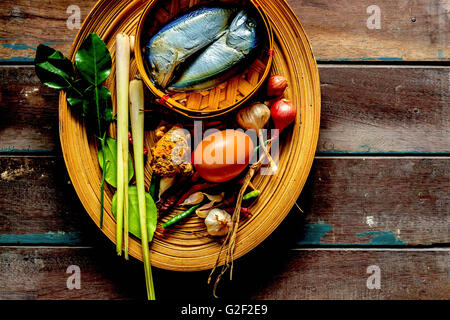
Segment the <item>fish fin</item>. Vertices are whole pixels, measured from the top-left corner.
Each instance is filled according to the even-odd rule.
[[[171,80],[172,80],[175,69],[177,65],[174,63],[172,63],[171,67],[169,71],[164,77],[163,81],[160,84],[162,88],[166,89],[167,86]],[[175,51],[173,62],[174,61],[174,62],[178,60],[178,53],[179,52]]]

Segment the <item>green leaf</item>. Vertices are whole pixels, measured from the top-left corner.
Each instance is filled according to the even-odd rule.
[[[98,93],[99,103],[100,121],[101,119],[103,128],[105,123],[111,122],[113,119],[113,112],[111,94],[108,88],[104,86],[96,87],[91,85],[84,93],[85,99],[89,102],[88,107],[89,108],[88,113],[91,117],[92,116],[95,120],[97,116],[95,91],[97,87]]]
[[[72,87],[67,90],[67,97],[66,99],[71,108],[83,117],[87,117],[89,113],[89,102],[84,95],[84,92],[88,90],[91,85],[83,79],[79,79],[74,82]]]
[[[47,86],[56,89],[66,89],[71,88],[74,81],[74,75],[75,77],[74,68],[72,62],[64,56],[61,52],[57,51],[50,47],[42,44],[38,46],[34,63],[35,65],[35,72],[42,83]]]
[[[106,170],[104,171],[105,177],[106,182],[112,186],[112,187],[117,188],[117,142],[115,139],[108,137],[106,140],[104,152],[105,156],[106,164]],[[134,175],[133,161],[130,155],[129,157],[128,164],[129,171],[128,169],[128,178],[129,178],[128,182],[130,182]],[[98,153],[98,158],[101,169],[103,170],[103,154],[100,149]]]
[[[110,122],[113,121],[113,111],[111,94],[108,88],[104,86],[100,86],[102,87],[99,87],[100,109],[101,113],[101,119],[106,122]]]
[[[95,33],[91,33],[86,38],[78,50],[75,57],[75,63],[78,71],[83,78],[90,83],[95,86],[102,84],[108,77],[110,75],[112,63],[111,56],[103,40]]]
[[[97,119],[97,114],[95,93],[96,89],[98,91],[99,107],[102,130],[103,132],[106,128],[106,124],[114,120],[111,94],[108,88],[104,86],[94,87],[96,86],[91,85],[83,79],[79,79],[75,81],[73,88],[72,88],[67,91],[67,100],[70,106],[76,110],[83,117],[90,117],[90,122],[95,123],[92,119]]]
[[[137,187],[135,186],[129,186],[128,190],[129,214],[129,232],[138,238],[141,239],[141,234],[138,204]],[[152,241],[153,235],[156,229],[157,219],[157,209],[155,204],[152,198],[149,193],[145,193],[146,201],[146,218],[149,241],[150,242]],[[112,212],[116,218],[117,206],[117,193],[113,196],[112,205]]]

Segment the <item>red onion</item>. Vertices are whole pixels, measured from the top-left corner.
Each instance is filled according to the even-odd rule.
[[[272,104],[271,111],[271,116],[274,123],[275,129],[280,130],[274,135],[273,139],[277,137],[284,129],[295,121],[296,117],[296,109],[292,102],[286,99],[281,99]]]
[[[269,78],[267,86],[267,95],[270,97],[275,97],[282,96],[288,86],[288,84],[286,78],[280,75],[274,75]]]

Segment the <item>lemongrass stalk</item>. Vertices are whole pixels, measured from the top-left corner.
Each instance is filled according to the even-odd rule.
[[[128,111],[129,97],[128,93],[130,60],[130,44],[128,36],[120,32],[116,37],[116,79],[117,101],[117,192],[117,206],[116,245],[116,250],[118,255],[122,255],[122,238],[124,235],[125,258],[128,259],[128,159],[129,155],[128,146]]]
[[[130,96],[130,113],[134,155],[136,183],[137,189],[140,224],[142,247],[142,252],[144,264],[145,276],[147,292],[147,296],[149,300],[155,300],[155,295],[152,275],[149,254],[149,249],[146,210],[144,171],[144,156],[143,152],[144,144],[144,92],[142,80],[134,80],[130,82],[129,90]]]

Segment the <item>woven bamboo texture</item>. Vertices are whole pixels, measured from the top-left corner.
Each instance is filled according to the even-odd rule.
[[[235,257],[238,258],[250,251],[269,236],[291,210],[305,183],[312,164],[317,144],[320,120],[320,86],[317,66],[307,37],[297,18],[284,0],[259,1],[261,7],[266,13],[274,31],[274,52],[271,73],[284,75],[289,80],[289,87],[285,95],[289,99],[297,106],[297,116],[295,124],[281,137],[278,174],[271,176],[257,175],[253,181],[255,186],[262,191],[262,195],[252,211],[252,215],[242,221],[238,229]],[[97,147],[94,136],[88,133],[84,124],[70,112],[65,99],[65,94],[61,93],[59,103],[59,121],[60,137],[64,159],[73,185],[87,212],[95,223],[99,225],[101,171],[97,159]],[[209,269],[215,264],[220,246],[218,241],[208,236],[202,220],[194,216],[163,234],[156,234],[150,249],[152,265],[164,269],[180,271],[195,271]],[[115,35],[119,32],[134,34],[140,16],[147,2],[134,0],[113,1],[101,0],[93,8],[74,41],[70,54],[71,58],[89,32],[96,32],[106,43],[114,60],[115,46]],[[111,211],[111,202],[114,192],[113,188],[107,188],[105,194],[105,206],[104,223],[102,231],[111,241],[115,242],[115,220]],[[130,235],[130,255],[141,260],[142,256],[140,242]],[[113,94],[113,104],[115,93],[114,62],[112,73],[106,84]],[[154,132],[146,132],[145,143],[148,148],[154,143]],[[132,77],[137,73],[136,64],[133,60],[130,72]],[[115,125],[111,125],[110,135],[115,137]],[[159,223],[166,221],[169,217],[164,217]]]
[[[201,92],[173,93],[167,92],[155,86],[148,75],[147,63],[142,54],[142,49],[151,37],[167,23],[175,17],[188,11],[193,7],[206,4],[212,1],[202,0],[187,1],[183,0],[155,0],[149,2],[144,9],[136,30],[136,45],[135,49],[137,65],[143,79],[148,88],[159,98],[163,105],[192,118],[207,118],[223,114],[237,108],[250,98],[261,86],[269,73],[273,58],[270,53],[273,49],[273,34],[264,12],[254,0],[222,0],[221,2],[245,6],[255,6],[265,24],[265,33],[266,44],[256,59],[248,68],[210,90]]]

